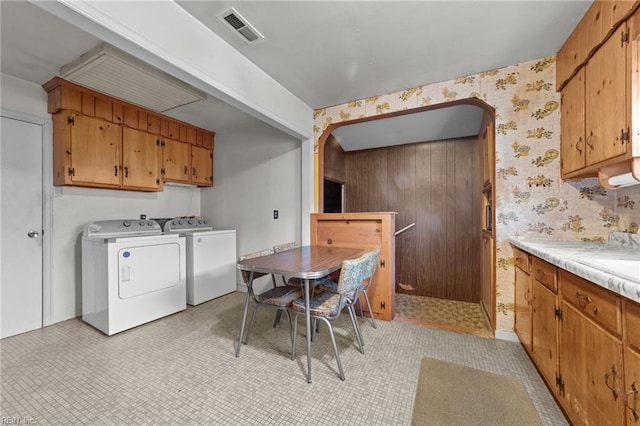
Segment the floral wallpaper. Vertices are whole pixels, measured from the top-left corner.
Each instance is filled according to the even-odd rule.
[[[494,185],[495,199],[496,277],[497,299],[497,330],[512,331],[514,318],[514,276],[512,251],[507,239],[512,236],[524,236],[535,238],[605,242],[610,232],[617,231],[637,233],[640,222],[640,185],[613,191],[604,189],[594,177],[577,181],[564,181],[560,179],[560,94],[555,91],[555,56],[539,60],[488,71],[448,81],[421,86],[394,93],[376,96],[314,111],[315,156],[318,156],[318,139],[329,124],[468,98],[479,98],[496,110],[495,127],[496,157]]]

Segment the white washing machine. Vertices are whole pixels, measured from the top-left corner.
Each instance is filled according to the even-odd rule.
[[[164,232],[169,235],[178,233],[186,238],[187,257],[187,304],[196,305],[232,292],[236,290],[236,230],[214,230],[208,219],[200,218],[176,218],[167,220],[164,224]]]
[[[163,234],[160,226],[156,221],[132,219],[133,220],[112,220],[92,222],[85,227],[82,239],[82,319],[107,335],[111,335],[154,320],[186,309],[186,256],[185,239],[176,234]]]

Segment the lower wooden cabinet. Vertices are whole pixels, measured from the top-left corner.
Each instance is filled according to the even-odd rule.
[[[627,348],[624,355],[625,377],[625,386],[623,402],[625,405],[626,419],[627,425],[640,425],[640,352]]]
[[[572,423],[583,425],[640,425],[640,304],[623,297],[564,270],[547,263],[514,247],[515,271],[515,330],[522,344]],[[532,262],[525,261],[529,255]],[[529,264],[530,274],[526,273]]]
[[[574,424],[615,425],[624,425],[623,400],[623,369],[621,340],[598,325],[582,313],[575,307],[563,300],[562,307],[560,365],[560,400]]]
[[[532,347],[532,328],[531,289],[531,278],[529,274],[519,267],[515,267],[515,320],[514,325],[515,331],[519,338],[523,346],[527,352],[531,353]]]
[[[555,384],[558,366],[557,325],[556,317],[557,295],[543,284],[536,279],[532,279],[532,299],[531,303],[532,309],[532,345],[531,356],[543,377],[552,388]]]

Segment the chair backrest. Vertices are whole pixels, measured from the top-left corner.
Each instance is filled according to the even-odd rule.
[[[369,260],[369,264],[367,270],[367,276],[363,279],[367,280],[371,280],[376,271],[376,269],[378,266],[378,259],[380,256],[380,247],[374,248],[376,249],[364,254]]]
[[[240,261],[258,257],[274,254],[274,249],[266,249],[261,251],[260,251],[243,255],[238,257],[239,262]],[[248,284],[250,276],[250,271],[240,270],[245,284]],[[254,272],[253,278],[255,279],[263,276],[268,274],[264,273]]]
[[[343,262],[338,283],[338,293],[343,294],[351,294],[359,289],[363,287],[363,281],[366,279],[371,268],[372,258],[375,254],[375,261],[377,261],[378,253],[375,251],[365,253],[360,257],[356,259],[347,260]]]
[[[296,243],[294,242],[291,242],[287,243],[281,244],[273,246],[273,251],[276,253],[280,253],[286,251],[296,248]]]

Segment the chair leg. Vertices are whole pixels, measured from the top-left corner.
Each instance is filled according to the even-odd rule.
[[[245,337],[244,344],[248,344],[249,338],[253,328],[255,321],[256,317],[256,313],[260,305],[261,304],[256,304],[253,311],[249,326],[247,333]]]
[[[244,330],[246,323],[246,319],[248,308],[250,296],[250,292],[248,290],[245,299],[244,308],[242,321],[236,349],[236,357],[239,357],[240,353],[240,350],[242,342]]]
[[[356,317],[355,310],[353,306],[354,305],[349,305],[348,310],[354,330],[356,335],[356,339],[358,343],[360,353],[364,354],[364,344]]]
[[[299,313],[297,311],[296,313],[293,320],[293,329],[292,334],[293,332],[292,343],[291,356],[291,360],[295,360],[296,350],[296,341],[297,333],[298,317]]]
[[[370,316],[370,319],[374,328],[377,328],[377,326],[373,313],[368,296],[365,290],[363,292]],[[360,302],[359,301],[360,305],[361,315],[362,317],[362,306]]]
[[[277,324],[279,324],[279,323],[281,319],[282,311],[280,308],[277,312],[276,316],[274,321],[273,328],[276,328]]]
[[[342,381],[344,381],[345,377],[343,369],[337,348],[337,347],[334,335],[331,324],[326,318],[318,317],[322,320],[327,324],[329,330],[330,336],[331,341],[336,359],[339,371],[339,376]]]

